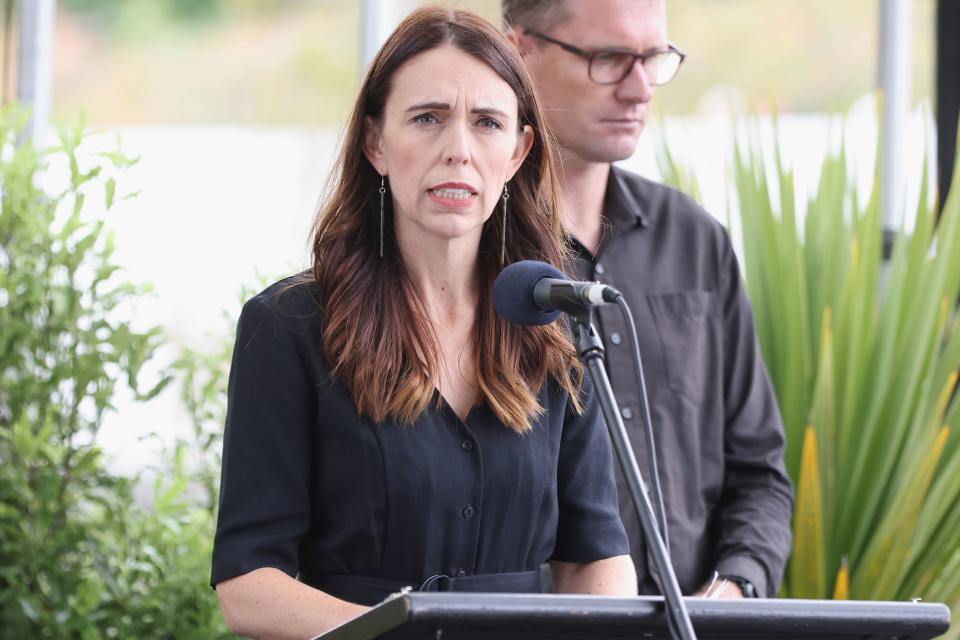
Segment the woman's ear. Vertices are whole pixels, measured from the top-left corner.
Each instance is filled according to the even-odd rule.
[[[363,152],[370,163],[380,175],[386,175],[387,171],[385,166],[383,148],[382,127],[380,122],[371,117],[367,116],[364,119],[363,148]]]
[[[535,135],[531,125],[524,125],[522,130],[518,136],[515,149],[510,161],[509,170],[509,174],[506,178],[508,182],[520,168],[532,147]]]

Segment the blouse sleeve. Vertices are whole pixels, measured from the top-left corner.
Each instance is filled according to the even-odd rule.
[[[558,465],[558,486],[559,518],[556,544],[552,560],[581,563],[629,554],[629,544],[619,513],[617,490],[614,475],[612,450],[597,398],[589,379],[585,377],[583,385],[583,413],[578,415],[568,406],[561,440]]]
[[[213,552],[211,586],[259,568],[273,567],[295,577],[298,571],[298,546],[310,523],[309,479],[312,444],[311,429],[315,416],[312,398],[311,370],[308,365],[306,333],[279,316],[269,296],[262,294],[246,302],[239,319],[228,388],[228,406],[224,437],[219,512]]]

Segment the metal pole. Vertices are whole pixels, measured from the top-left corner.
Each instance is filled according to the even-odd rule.
[[[394,0],[362,0],[361,13],[361,35],[360,68],[361,78],[366,72],[367,68],[386,39],[398,23],[406,8],[407,2]]]
[[[20,104],[31,108],[31,116],[26,128],[21,132],[20,143],[30,140],[43,145],[46,124],[50,113],[52,64],[53,33],[56,5],[56,0],[24,0],[19,3],[19,51],[17,72],[17,98]]]
[[[661,536],[646,484],[643,480],[604,365],[605,359],[603,345],[593,323],[594,312],[591,308],[570,310],[575,347],[581,359],[587,366],[608,430],[614,455],[619,463],[631,498],[640,520],[645,541],[653,560],[653,566],[649,567],[656,577],[664,597],[665,615],[671,638],[678,640],[697,640],[671,561],[665,542]]]
[[[954,171],[957,142],[958,116],[960,116],[960,79],[957,75],[957,70],[960,66],[960,4],[955,0],[937,0],[936,33],[936,118],[938,161],[938,218],[942,210],[949,192]],[[953,187],[960,189],[960,184]]]
[[[13,59],[12,46],[13,20],[13,12],[15,0],[3,0],[3,51],[2,55],[3,59],[2,76],[2,102],[4,106],[10,103],[11,97],[10,91],[12,74],[11,65]]]
[[[911,35],[912,23],[911,0],[879,0],[879,39],[878,82],[882,99],[883,122],[881,132],[881,149],[880,202],[885,238],[884,255],[889,256],[888,242],[900,227],[905,204],[904,142],[910,111],[911,85]]]

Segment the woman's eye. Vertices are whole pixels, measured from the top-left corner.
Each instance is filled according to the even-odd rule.
[[[504,127],[496,120],[492,118],[484,118],[479,121],[480,126],[484,128],[500,130]]]
[[[414,117],[413,122],[417,124],[427,125],[436,123],[437,121],[436,117],[430,113],[426,113]]]

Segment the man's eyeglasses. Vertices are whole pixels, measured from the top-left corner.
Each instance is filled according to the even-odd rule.
[[[527,28],[524,33],[553,44],[588,61],[588,76],[593,82],[603,85],[612,85],[621,82],[631,71],[635,63],[639,60],[651,84],[657,86],[663,85],[673,79],[686,55],[672,44],[665,48],[639,53],[621,49],[600,49],[589,51],[584,50],[531,29]]]

